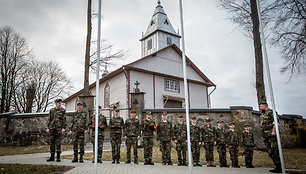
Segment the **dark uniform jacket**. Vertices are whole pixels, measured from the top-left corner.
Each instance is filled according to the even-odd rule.
[[[60,109],[52,108],[49,113],[48,128],[51,130],[61,131],[61,129],[65,129],[66,125],[66,114],[65,116],[66,110],[63,108],[58,108]]]
[[[110,133],[113,134],[122,134],[122,130],[124,126],[124,122],[122,117],[119,116],[115,117],[115,116],[111,118],[109,123],[110,129]]]
[[[164,122],[161,120],[158,125],[157,128],[157,140],[160,141],[171,141],[172,139],[173,133],[172,126],[171,122],[168,121]]]
[[[142,126],[141,125],[142,131],[142,137],[154,137],[154,132],[157,128],[154,120],[150,119],[152,120],[146,120],[148,119],[144,120]]]
[[[182,124],[178,123],[174,125],[174,133],[173,140],[182,141],[184,141],[184,143],[187,139],[187,127],[185,122],[182,122]]]
[[[73,132],[85,132],[83,131],[87,130],[87,112],[83,110],[79,112],[78,111],[74,112],[72,118],[73,116],[71,123],[70,130]]]
[[[213,126],[212,128],[211,124],[208,128],[208,126],[204,126],[202,129],[202,134],[201,139],[202,137],[202,142],[207,143],[213,143],[215,140],[215,130]]]
[[[140,127],[139,120],[137,118],[133,118],[133,119],[130,118],[126,120],[124,126],[124,136],[131,137],[135,137],[140,136]]]

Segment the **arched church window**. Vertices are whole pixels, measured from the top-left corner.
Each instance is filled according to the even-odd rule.
[[[110,104],[110,87],[108,83],[107,83],[104,89],[104,108],[108,108]]]

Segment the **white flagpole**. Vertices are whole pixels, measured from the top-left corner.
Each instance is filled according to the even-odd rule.
[[[99,119],[98,121],[99,113],[99,82],[100,84],[99,80],[100,76],[99,74],[100,68],[100,47],[101,29],[101,8],[102,0],[99,0],[98,5],[98,25],[97,42],[97,64],[96,81],[96,98],[95,121],[95,154],[94,162],[95,174],[99,173],[98,172],[97,167],[97,162],[98,144],[98,125]]]
[[[260,6],[258,0],[256,0],[258,13],[260,28],[261,37],[264,54],[264,59],[266,71],[266,73],[268,85],[270,96],[270,98],[272,105],[274,119],[274,123],[276,131],[278,146],[279,154],[281,162],[282,172],[284,174],[285,174],[285,169],[283,156],[282,152],[282,148],[281,144],[280,137],[277,115],[276,110],[274,96],[273,92],[272,83],[269,65],[265,38],[264,32],[261,20],[261,13]]]
[[[183,66],[184,85],[185,101],[186,122],[187,126],[187,132],[188,150],[189,168],[189,173],[191,174],[193,173],[192,168],[193,170],[192,163],[191,148],[190,131],[190,127],[189,108],[189,104],[188,87],[187,82],[186,67],[186,63],[185,48],[184,33],[183,14],[182,4],[182,0],[179,0],[180,17],[181,29],[182,40],[181,45],[182,52]]]

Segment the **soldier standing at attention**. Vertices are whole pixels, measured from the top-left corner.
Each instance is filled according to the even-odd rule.
[[[87,134],[87,113],[84,109],[83,111],[83,104],[80,102],[78,102],[77,105],[77,111],[74,112],[72,118],[69,135],[72,135],[73,146],[74,154],[74,159],[72,160],[73,164],[74,162],[78,162],[78,144],[80,148],[80,153],[79,151],[80,157],[79,162],[81,163],[85,162],[83,160],[84,150],[85,138],[85,134]]]
[[[46,161],[54,161],[55,149],[56,146],[57,157],[56,162],[60,162],[61,147],[61,143],[62,135],[65,131],[66,123],[66,114],[65,116],[66,111],[65,109],[61,107],[62,101],[62,99],[56,99],[55,102],[55,108],[52,108],[49,113],[48,127],[46,131],[50,136],[50,142],[51,140],[50,149],[51,157]]]
[[[178,166],[187,166],[186,160],[187,142],[187,127],[185,122],[183,122],[183,117],[181,114],[178,118],[178,123],[174,125],[174,134],[173,139],[176,144],[176,148],[178,156]],[[183,155],[183,159],[182,157]]]
[[[150,111],[147,111],[146,114],[146,118],[143,122],[142,126],[142,133],[144,148],[144,158],[145,160],[144,165],[154,165],[154,162],[153,164],[152,159],[153,143],[154,133],[157,127],[156,126],[155,122],[152,118],[152,115]]]
[[[276,168],[272,170],[270,170],[270,172],[277,173],[281,173],[282,171],[279,154],[278,145],[276,135],[276,131],[275,129],[273,112],[272,110],[268,108],[268,104],[265,102],[261,102],[259,106],[260,110],[262,113],[262,115],[260,117],[261,133],[262,139],[264,141],[268,154],[273,161]]]
[[[138,164],[138,156],[137,151],[138,141],[140,138],[140,127],[139,120],[134,116],[136,116],[136,112],[135,110],[131,110],[130,114],[130,118],[125,121],[124,128],[124,139],[126,140],[127,152],[127,159],[126,164],[132,163],[131,162],[131,148],[133,145],[134,157],[134,164]]]
[[[217,127],[215,133],[215,137],[218,153],[219,153],[220,167],[230,167],[227,165],[226,154],[226,133],[224,128],[223,127],[223,122],[222,120],[218,120],[217,123]]]
[[[238,166],[238,162],[239,144],[239,138],[238,133],[235,129],[235,123],[233,122],[231,122],[229,126],[230,129],[227,132],[227,143],[229,150],[230,156],[232,163],[232,167],[235,168],[240,168],[239,164]]]
[[[162,164],[165,165],[168,163],[168,165],[172,165],[171,156],[171,142],[173,134],[172,125],[167,119],[167,112],[164,111],[162,114],[162,119],[159,123],[157,127],[157,139],[160,144],[160,149],[162,153]]]
[[[115,115],[111,118],[109,123],[110,127],[110,138],[112,150],[112,156],[113,162],[112,160],[113,165],[116,161],[118,165],[119,163],[120,165],[120,148],[122,141],[122,131],[124,124],[123,118],[119,116],[119,109],[115,109],[114,114]]]
[[[214,154],[213,156],[215,140],[214,126],[213,128],[210,123],[210,119],[208,116],[205,120],[205,126],[203,127],[202,134],[202,144],[204,145],[205,151],[205,156],[207,163],[207,167],[216,167],[214,163]]]
[[[191,119],[190,132],[191,150],[192,152],[193,166],[202,166],[199,160],[200,156],[200,143],[201,145],[200,138],[200,129],[196,124],[196,117],[192,117]]]
[[[101,106],[98,106],[99,109],[98,114],[98,158],[97,162],[100,163],[102,163],[102,157],[103,149],[104,133],[104,129],[108,128],[107,127],[107,123],[106,118],[103,114],[102,116],[102,110]],[[93,115],[89,124],[92,129],[92,139],[93,149],[93,153],[95,150],[95,125],[96,127],[95,120],[95,115]],[[93,162],[94,164],[94,159]]]
[[[253,150],[255,146],[253,134],[249,129],[250,128],[249,124],[245,124],[244,129],[245,129],[242,133],[241,138],[242,142],[241,142],[243,149],[244,147],[244,151],[243,153],[245,157],[245,160],[246,168],[254,168],[253,164],[252,166],[253,156]]]

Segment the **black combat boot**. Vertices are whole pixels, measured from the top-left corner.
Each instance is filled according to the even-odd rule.
[[[60,156],[61,152],[57,152],[57,157],[56,162],[61,162]]]
[[[169,160],[168,165],[173,165],[171,161],[170,162]]]
[[[178,166],[182,166],[182,162],[180,160],[178,163]]]
[[[277,167],[276,168],[272,170],[270,170],[270,172],[275,173],[282,173],[282,169],[280,164],[275,166]]]
[[[187,161],[183,161],[182,165],[184,166],[188,166],[186,162]]]
[[[101,159],[102,158],[98,158],[97,163],[103,163]]]
[[[126,164],[130,164],[131,162],[132,161],[128,160],[124,163]]]
[[[163,160],[162,165],[166,165],[166,162],[164,161]]]
[[[116,162],[118,163],[116,164],[120,164],[120,162],[118,158]]]
[[[85,162],[83,160],[83,155],[80,155],[80,157],[79,162],[81,163]]]
[[[112,164],[115,164],[115,160],[113,158]]]
[[[49,159],[47,159],[47,162],[54,161],[54,153],[51,153],[51,155]]]
[[[149,161],[149,165],[153,165],[155,164],[151,161]]]
[[[72,163],[78,162],[78,155],[76,154],[74,154],[74,159],[73,157]]]

